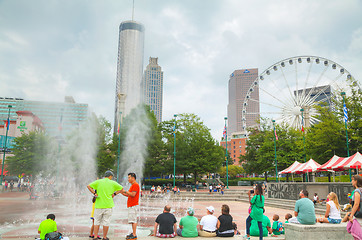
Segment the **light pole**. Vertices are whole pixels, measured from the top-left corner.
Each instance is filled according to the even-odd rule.
[[[0,185],[2,185],[4,173],[5,156],[6,150],[7,139],[8,133],[10,122],[10,111],[12,107],[11,105],[8,105],[8,114],[7,123],[6,134],[5,138],[3,151],[4,151],[3,155],[2,164],[1,177],[0,181]]]
[[[302,128],[303,140],[304,156],[304,161],[306,164],[306,157],[305,142],[305,136],[304,121],[304,109],[302,108],[299,110],[301,111],[302,119]],[[306,173],[306,182],[308,182],[308,173]]]
[[[225,123],[225,140],[226,148],[225,152],[226,166],[226,171],[227,187],[225,188],[229,189],[228,180],[228,155],[227,140],[227,117],[224,117]]]
[[[121,124],[121,120],[122,112],[119,112],[118,130],[117,133],[118,131],[118,143],[117,160],[117,182],[120,183],[119,177],[119,173],[120,157],[120,141],[121,139],[120,134]]]
[[[278,175],[277,164],[277,160],[276,145],[276,131],[275,124],[275,120],[272,120],[273,124],[274,132],[274,146],[275,160],[275,164],[276,178],[276,182],[280,182],[278,180]]]
[[[341,92],[341,93],[343,100],[343,112],[345,125],[346,139],[347,153],[347,157],[350,157],[349,150],[348,134],[347,125],[348,117],[347,108],[345,104],[345,97],[346,93],[345,92]],[[350,180],[351,182],[351,169],[349,169],[349,174]]]
[[[176,122],[177,114],[174,114],[174,125],[173,129],[174,141],[174,165],[173,180],[173,186],[175,189],[175,177],[176,161]]]

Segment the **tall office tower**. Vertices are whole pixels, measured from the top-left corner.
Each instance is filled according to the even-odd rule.
[[[125,21],[120,24],[119,31],[119,39],[118,56],[116,85],[115,108],[115,113],[114,132],[117,133],[120,116],[125,116],[130,113],[131,109],[132,109],[141,103],[142,96],[141,87],[143,71],[144,43],[144,32],[145,30],[143,25],[134,21]]]
[[[229,94],[228,113],[228,135],[233,133],[244,132],[242,128],[242,105],[253,81],[258,77],[258,71],[257,67],[252,69],[247,69],[235,70],[230,76],[228,90]],[[250,98],[254,100],[248,102],[246,118],[246,125],[249,127],[253,126],[257,126],[260,115],[259,92],[258,86],[256,87]]]
[[[61,135],[64,137],[73,130],[78,127],[84,122],[85,122],[88,116],[88,105],[84,104],[76,103],[72,96],[66,96],[64,102],[54,102],[32,101],[26,100],[19,98],[8,98],[0,97],[0,122],[2,123],[7,119],[9,107],[7,106],[11,105],[10,112],[10,120],[15,122],[18,117],[17,111],[29,111],[38,117],[43,124],[46,134],[53,137]]]
[[[162,122],[162,111],[163,89],[163,73],[160,66],[158,64],[158,58],[154,58],[150,57],[149,59],[149,63],[146,68],[144,72],[143,85],[143,90],[144,102],[151,107],[150,108],[154,113],[158,122]]]

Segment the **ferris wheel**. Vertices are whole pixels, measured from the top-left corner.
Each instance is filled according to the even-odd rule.
[[[247,92],[242,107],[242,127],[244,131],[251,127],[255,126],[255,121],[249,121],[260,117],[266,119],[274,120],[279,124],[283,123],[292,128],[299,129],[303,126],[308,127],[318,122],[317,116],[316,105],[328,105],[332,107],[331,99],[335,93],[342,92],[350,92],[349,84],[347,80],[351,80],[356,87],[361,88],[354,79],[350,72],[339,64],[331,60],[322,57],[312,56],[297,56],[282,60],[272,65],[261,73],[253,82]]]

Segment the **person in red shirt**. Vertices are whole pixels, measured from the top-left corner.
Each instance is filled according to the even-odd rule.
[[[127,238],[125,239],[136,240],[137,238],[136,232],[137,224],[137,213],[139,202],[140,185],[136,182],[136,174],[134,173],[128,173],[128,182],[132,184],[128,192],[122,193],[123,195],[128,197],[127,203],[128,213],[128,224],[132,224],[132,228],[133,232],[125,237]]]

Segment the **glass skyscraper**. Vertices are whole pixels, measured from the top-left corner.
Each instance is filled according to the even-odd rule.
[[[120,24],[119,31],[119,44],[118,51],[117,74],[116,85],[115,108],[114,132],[117,133],[118,124],[121,115],[125,116],[130,113],[131,109],[132,109],[142,102],[142,92],[141,88],[143,72],[144,42],[144,35],[145,29],[143,25],[134,21],[125,21]]]
[[[160,66],[158,64],[158,58],[154,58],[150,57],[149,59],[149,63],[144,72],[143,86],[143,90],[144,102],[151,107],[150,108],[154,113],[158,122],[162,122],[162,113],[163,91],[163,73]]]

